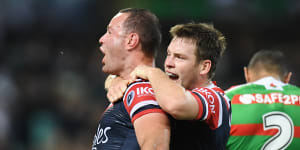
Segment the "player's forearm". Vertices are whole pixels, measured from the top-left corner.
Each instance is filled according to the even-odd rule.
[[[148,78],[154,91],[155,95],[156,98],[159,104],[162,108],[165,111],[177,119],[194,119],[196,115],[196,114],[191,113],[190,109],[192,104],[190,102],[192,97],[189,97],[187,91],[181,86],[176,83],[167,76],[164,72],[157,68],[152,68],[148,73]]]

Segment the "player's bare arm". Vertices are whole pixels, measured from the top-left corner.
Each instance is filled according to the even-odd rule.
[[[139,118],[134,121],[134,126],[138,142],[141,148],[141,150],[169,150],[170,136],[170,126],[168,118],[166,114],[162,113],[149,113]]]
[[[195,119],[197,115],[199,110],[197,101],[196,100],[192,95],[191,93],[187,91],[180,85],[170,79],[169,78],[163,71],[158,68],[151,67],[145,66],[138,66],[131,74],[132,79],[133,78],[142,78],[150,81],[152,87],[154,91],[156,99],[163,110],[167,112],[169,114],[176,119],[184,120],[187,119]]]

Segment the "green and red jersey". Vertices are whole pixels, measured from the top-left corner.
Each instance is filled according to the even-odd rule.
[[[300,147],[300,88],[289,84],[286,84],[271,77],[266,77],[252,83],[249,83],[234,87],[226,91],[226,95],[231,99],[232,109],[232,118],[230,136],[227,145],[227,149],[239,150],[274,149],[299,149]]]

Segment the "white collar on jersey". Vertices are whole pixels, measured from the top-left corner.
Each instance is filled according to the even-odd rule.
[[[253,83],[253,84],[264,85],[266,89],[271,90],[281,90],[282,92],[283,88],[281,88],[285,85],[286,85],[288,84],[281,82],[283,81],[278,80],[271,76],[267,76],[269,77],[265,77],[254,82]]]

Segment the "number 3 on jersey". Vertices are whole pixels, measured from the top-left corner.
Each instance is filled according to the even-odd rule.
[[[264,130],[274,129],[278,129],[278,131],[275,135],[265,142],[261,149],[262,150],[266,150],[283,149],[287,148],[290,143],[292,142],[294,134],[294,125],[292,119],[285,113],[277,111],[272,111],[274,112],[270,112],[263,115],[263,122]]]

